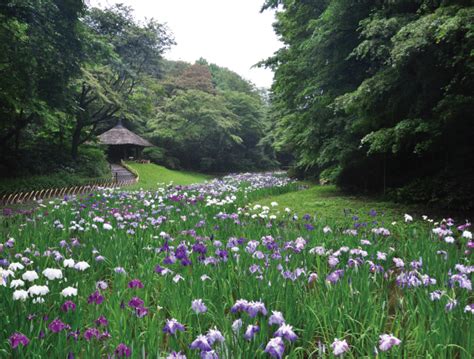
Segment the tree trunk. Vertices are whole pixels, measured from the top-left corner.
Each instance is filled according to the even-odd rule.
[[[78,157],[78,150],[80,143],[82,128],[83,127],[81,122],[79,120],[76,124],[73,134],[72,138],[71,149],[71,156],[74,161],[76,161]]]

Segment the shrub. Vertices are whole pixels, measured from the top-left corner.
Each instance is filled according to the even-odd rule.
[[[160,147],[148,147],[143,150],[143,158],[147,159],[156,164],[164,166],[171,169],[180,169],[180,162],[177,158],[167,155],[166,150]]]

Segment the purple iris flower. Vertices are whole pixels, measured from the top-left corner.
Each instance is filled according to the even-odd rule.
[[[201,359],[219,359],[219,357],[216,351],[214,350],[210,350],[212,351],[202,351],[200,357],[201,355]]]
[[[144,288],[144,286],[142,282],[138,279],[134,279],[132,280],[128,283],[128,287],[131,288]]]
[[[192,264],[192,261],[187,257],[183,258],[181,261],[181,265],[184,266],[188,266]]]
[[[76,307],[76,305],[73,301],[67,300],[69,301],[64,302],[62,306],[61,305],[61,310],[65,312],[74,311],[75,311]]]
[[[162,273],[165,269],[166,268],[164,268],[159,265],[158,264],[155,268],[155,272],[161,275]]]
[[[96,328],[88,328],[84,333],[84,338],[86,341],[90,341],[93,338],[99,339],[100,337],[100,333],[98,329]]]
[[[95,322],[97,326],[106,326],[104,327],[108,326],[108,321],[102,314],[98,319],[97,318]]]
[[[198,242],[199,243],[196,243],[192,246],[193,252],[200,253],[198,254],[205,255],[207,251],[207,247],[202,243]]]
[[[176,352],[174,351],[168,355],[166,359],[187,359],[186,355],[185,355],[180,352]]]
[[[187,249],[185,245],[182,244],[178,246],[175,252],[175,257],[179,260],[181,260],[187,257]]]
[[[142,318],[148,314],[148,309],[145,307],[141,306],[136,308],[135,309],[135,314],[136,314],[138,318]]]
[[[458,305],[458,301],[454,299],[450,299],[446,305],[445,304],[445,309],[447,312],[452,310]]]
[[[163,329],[163,332],[166,333],[173,335],[179,330],[180,331],[185,331],[185,328],[183,324],[179,323],[176,319],[173,318],[171,319],[166,320],[166,323]]]
[[[211,351],[212,349],[208,341],[207,337],[203,335],[199,335],[190,345],[190,349],[198,349],[202,351]]]
[[[144,303],[144,301],[138,297],[134,297],[129,301],[128,305],[133,308],[143,307]]]
[[[67,339],[71,338],[76,342],[78,341],[80,334],[80,330],[76,330],[76,331],[69,332],[67,335]]]
[[[401,341],[401,340],[390,334],[383,334],[378,337],[380,338],[379,345],[379,349],[382,351],[386,351],[390,350],[393,346],[398,345],[400,345]]]
[[[267,315],[267,310],[265,307],[264,303],[260,302],[261,301],[253,302],[254,301],[250,302],[247,308],[247,313],[248,313],[250,317],[254,317],[259,313],[261,313],[263,315]]]
[[[53,332],[56,333],[57,333],[67,328],[69,328],[69,326],[62,322],[60,319],[57,318],[54,320],[48,325],[48,329]]]
[[[96,290],[95,292],[91,294],[88,298],[88,303],[91,304],[95,304],[99,305],[104,301],[104,297]]]
[[[29,339],[23,334],[19,332],[17,332],[12,335],[9,338],[11,346],[14,350],[20,344],[24,346],[28,345],[29,341]]]
[[[330,273],[326,278],[326,281],[332,284],[334,284],[340,280],[343,276],[344,274],[344,270],[340,269],[341,270],[335,270],[335,271]]]
[[[209,330],[207,334],[208,343],[211,345],[212,345],[216,342],[220,342],[221,343],[225,341],[225,339],[221,332],[215,327],[214,328]]]
[[[275,324],[280,326],[281,325],[285,323],[285,320],[281,312],[277,311],[272,311],[272,314],[269,319],[268,323],[271,325]]]
[[[245,332],[244,337],[245,339],[250,341],[260,330],[259,326],[255,325],[248,325],[248,326]]]
[[[265,348],[265,352],[269,354],[272,358],[282,359],[285,348],[283,340],[279,337],[275,337],[275,338],[270,339]]]
[[[197,314],[203,313],[207,311],[207,308],[203,302],[202,299],[197,299],[192,301],[192,305],[191,306],[193,311]]]
[[[292,326],[286,324],[282,324],[279,329],[275,332],[274,336],[276,337],[280,337],[287,340],[291,342],[295,341],[298,337],[294,332]]]
[[[116,354],[118,358],[125,357],[130,357],[131,355],[131,351],[124,343],[120,343],[116,348],[115,350],[115,354]]]

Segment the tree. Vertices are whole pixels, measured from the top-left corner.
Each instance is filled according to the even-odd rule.
[[[203,91],[212,94],[216,93],[214,87],[212,80],[212,76],[208,66],[202,64],[196,63],[186,68],[176,79],[175,86],[179,89],[186,90],[190,89]]]
[[[169,99],[156,119],[149,122],[148,126],[153,129],[153,134],[156,138],[158,145],[167,148],[172,156],[179,158],[182,166],[186,168],[204,171],[208,170],[220,171],[225,164],[226,158],[235,143],[241,143],[242,139],[235,134],[239,126],[236,117],[226,106],[222,98],[199,90],[190,90],[186,91],[178,91],[175,96]]]
[[[79,24],[78,19],[83,11],[83,2],[79,0],[58,1],[50,0],[40,2],[25,0],[20,1],[10,0],[0,4],[0,145],[2,153],[17,154],[21,146],[20,136],[30,127],[34,125],[41,129],[59,126],[67,106],[67,87],[70,79],[78,74],[82,57],[81,53],[82,49],[78,30]],[[4,162],[11,156],[2,156]]]
[[[129,109],[125,106],[139,84],[143,82],[146,76],[160,77],[160,63],[163,52],[174,43],[164,26],[153,20],[149,20],[143,25],[136,23],[133,17],[131,8],[119,4],[111,8],[104,10],[94,8],[90,10],[84,20],[84,38],[87,44],[87,60],[82,67],[82,77],[76,81],[73,91],[76,105],[75,122],[72,138],[71,151],[72,157],[76,158],[79,145],[93,138],[99,129],[116,117],[128,116]]]
[[[346,189],[392,192],[400,198],[417,198],[422,201],[442,199],[445,204],[474,206],[474,196],[466,201],[466,192],[474,192],[464,183],[473,183],[474,173],[463,162],[472,161],[474,150],[471,140],[474,128],[468,119],[474,107],[473,90],[473,5],[467,1],[398,1],[382,2],[336,0],[332,1],[314,1],[270,0],[262,8],[280,7],[275,29],[286,45],[263,64],[276,69],[275,82],[272,88],[272,114],[277,122],[273,133],[276,149],[291,151],[295,158],[294,168],[302,175],[333,180]]]

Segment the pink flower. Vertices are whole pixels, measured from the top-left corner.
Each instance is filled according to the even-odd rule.
[[[379,349],[382,351],[386,351],[390,350],[393,346],[398,345],[400,345],[401,341],[397,338],[391,334],[382,334],[381,336],[380,334]]]
[[[336,338],[332,344],[331,345],[331,346],[333,350],[333,354],[336,356],[342,355],[343,354],[349,350],[349,346],[346,340],[342,340],[342,341]]]

